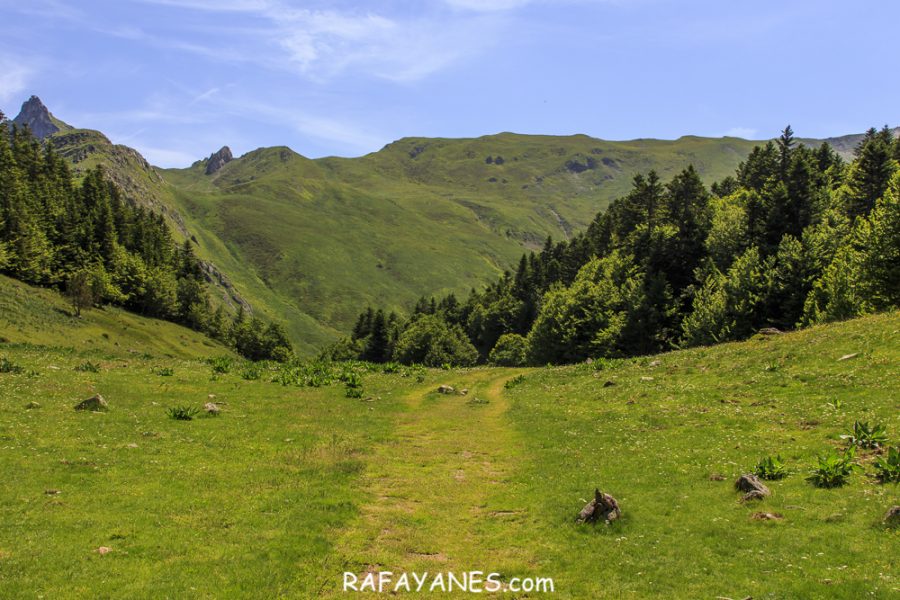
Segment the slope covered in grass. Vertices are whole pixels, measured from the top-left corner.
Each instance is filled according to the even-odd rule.
[[[871,475],[872,452],[859,454],[861,468],[843,488],[821,489],[804,480],[817,454],[846,443],[839,438],[857,419],[885,423],[892,445],[900,441],[896,385],[900,355],[900,315],[895,313],[739,343],[672,353],[650,358],[548,369],[431,371],[421,379],[363,371],[364,398],[346,399],[342,384],[307,389],[280,385],[277,370],[252,375],[237,365],[222,374],[197,361],[133,359],[101,362],[99,373],[76,372],[77,358],[41,349],[11,347],[2,352],[24,372],[0,374],[0,474],[0,507],[0,596],[193,595],[203,597],[342,597],[343,573],[495,570],[507,584],[517,577],[551,577],[561,598],[729,597],[892,598],[900,588],[900,531],[882,526],[881,515],[899,501],[897,484],[879,484]],[[789,466],[788,478],[770,483],[772,497],[743,505],[732,481],[768,454],[781,454]],[[576,525],[574,518],[596,485],[618,498],[625,516],[609,526]],[[166,418],[167,406],[201,406],[210,393],[223,405],[222,415],[181,422]],[[108,414],[75,413],[73,402],[97,391],[111,402]],[[434,393],[444,383],[469,390],[466,396]],[[753,518],[762,511],[782,517],[773,521]],[[39,409],[23,409],[32,398],[42,404]]]
[[[634,174],[656,168],[664,179],[693,163],[708,183],[731,174],[755,143],[744,140],[685,137],[674,141],[648,140],[608,142],[583,136],[556,137],[502,134],[475,139],[402,139],[362,158],[307,159],[286,148],[259,149],[231,162],[212,176],[206,175],[203,160],[188,169],[161,171],[172,192],[172,202],[200,243],[200,253],[228,273],[243,295],[265,312],[282,318],[304,351],[347,333],[360,309],[369,304],[405,310],[422,294],[465,293],[513,267],[524,251],[541,248],[548,235],[559,241],[584,228],[608,202],[627,191]]]
[[[232,354],[231,350],[202,334],[170,322],[142,317],[119,308],[107,307],[83,311],[81,318],[74,317],[71,305],[58,293],[52,290],[34,287],[0,274],[0,354],[4,343],[28,344],[71,348],[78,352],[94,352],[109,355],[149,354],[169,357],[198,358],[215,354]]]
[[[873,478],[873,452],[861,451],[858,462],[865,467],[843,488],[819,489],[805,479],[819,454],[847,446],[842,438],[857,420],[886,424],[891,445],[900,446],[900,408],[896,383],[900,377],[900,315],[895,313],[809,329],[795,333],[623,362],[602,363],[534,372],[510,394],[513,407],[510,416],[526,442],[529,465],[518,480],[533,491],[528,518],[542,531],[542,570],[560,573],[559,586],[575,597],[685,597],[824,598],[895,597],[900,589],[900,531],[882,528],[881,519],[891,506],[900,504],[898,484],[880,484]],[[732,484],[740,474],[751,472],[759,458],[780,454],[790,469],[785,480],[767,482],[774,495],[760,502],[741,504]],[[623,507],[624,519],[610,527],[582,528],[570,523],[577,497],[588,498],[595,485],[615,496]],[[784,517],[770,521],[753,518],[760,511]],[[604,569],[596,570],[596,553],[602,549]]]

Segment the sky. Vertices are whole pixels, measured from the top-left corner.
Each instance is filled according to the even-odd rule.
[[[789,122],[800,137],[825,137],[861,132],[871,126],[900,125],[900,79],[897,75],[895,31],[900,19],[900,2],[863,0],[386,0],[382,1],[222,0],[0,0],[0,108],[11,118],[30,95],[37,94],[57,117],[75,126],[102,130],[114,142],[133,146],[159,167],[185,167],[228,144],[237,156],[259,147],[285,145],[306,156],[360,156],[402,137],[472,137],[502,132],[563,135],[582,133],[609,140],[733,135],[754,139],[772,138]]]

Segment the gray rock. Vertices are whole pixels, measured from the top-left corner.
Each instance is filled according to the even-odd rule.
[[[610,494],[602,493],[599,489],[595,489],[595,496],[580,512],[576,522],[583,523],[594,523],[601,520],[607,523],[620,518],[622,514],[617,502]]]
[[[896,527],[900,526],[900,505],[895,505],[887,511],[883,519],[884,524],[890,527]]]
[[[19,127],[27,126],[31,132],[36,138],[41,140],[61,130],[47,108],[37,96],[31,96],[22,106],[20,113],[12,122]]]
[[[739,477],[735,484],[735,489],[745,493],[741,501],[747,501],[761,499],[771,495],[771,492],[767,486],[763,484],[759,478],[754,474],[744,474]]]
[[[453,394],[456,390],[451,386],[444,384],[445,385],[440,385],[437,390],[438,393],[445,394]]]
[[[74,408],[79,411],[104,412],[108,411],[108,404],[104,398],[99,394],[97,394],[77,404]]]
[[[228,146],[224,146],[218,151],[212,154],[207,160],[207,164],[205,172],[206,175],[211,175],[217,172],[228,163],[233,160],[232,152]]]
[[[40,408],[41,405],[37,402],[35,401],[31,401],[25,405],[25,410],[30,410]]]

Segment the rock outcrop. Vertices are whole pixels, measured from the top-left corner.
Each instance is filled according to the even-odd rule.
[[[218,151],[212,154],[207,160],[207,165],[205,171],[206,175],[211,175],[217,172],[228,163],[233,160],[232,152],[228,146],[224,146]]]
[[[38,97],[33,95],[27,101],[23,103],[20,113],[13,119],[13,123],[20,127],[27,126],[33,135],[37,138],[42,140],[62,129],[60,125],[64,125],[53,117],[47,108]]]

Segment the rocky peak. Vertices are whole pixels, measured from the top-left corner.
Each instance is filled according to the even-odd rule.
[[[228,163],[233,160],[232,152],[228,146],[224,146],[218,151],[212,154],[207,160],[206,175],[211,175],[217,172]]]
[[[47,137],[61,130],[62,123],[55,119],[46,107],[38,97],[33,95],[27,101],[23,103],[20,113],[12,122],[21,127],[27,125],[33,135],[37,138],[42,140]]]

